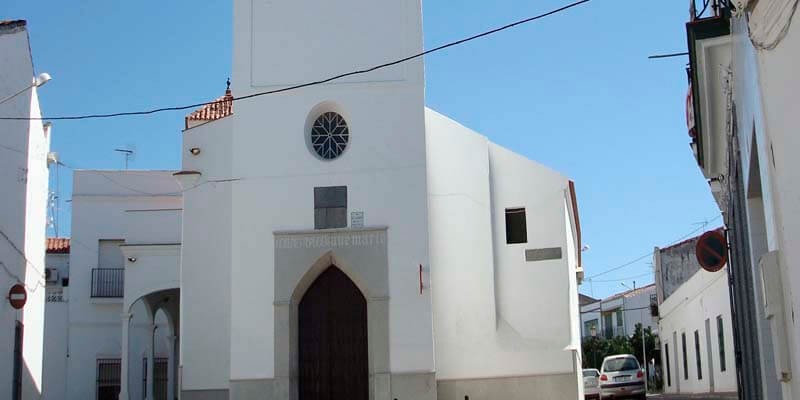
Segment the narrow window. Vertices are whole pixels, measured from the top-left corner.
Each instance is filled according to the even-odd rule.
[[[668,343],[665,343],[665,349],[664,351],[665,355],[665,359],[667,374],[667,385],[671,387],[671,369],[669,357],[669,348]]]
[[[334,186],[332,187],[314,187],[314,219],[315,229],[326,229],[347,227],[347,186]]]
[[[687,351],[686,336],[685,332],[681,334],[682,338],[682,347],[683,363],[683,367],[684,379],[688,381],[688,368]]]
[[[726,372],[726,363],[725,348],[724,339],[723,320],[720,314],[717,318],[717,329],[719,346],[719,350],[720,368],[721,372]]]
[[[97,365],[96,396],[97,400],[117,400],[120,392],[121,372],[121,359],[97,359]]]
[[[22,400],[22,381],[23,359],[23,325],[20,321],[16,321],[14,341],[13,366],[12,400]]]
[[[526,218],[525,208],[507,208],[505,212],[506,232],[507,244],[527,243]]]
[[[696,330],[694,332],[696,359],[697,374],[698,380],[702,380],[702,369],[701,360],[699,336],[699,332],[700,331]]]

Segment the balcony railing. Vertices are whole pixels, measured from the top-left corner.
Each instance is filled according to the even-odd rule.
[[[123,297],[124,289],[124,269],[110,268],[92,268],[91,295],[92,298],[119,298]]]

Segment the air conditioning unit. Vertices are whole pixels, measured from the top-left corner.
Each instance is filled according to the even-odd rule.
[[[46,282],[51,282],[53,283],[58,282],[59,278],[59,270],[56,268],[46,268],[45,271],[45,276]]]

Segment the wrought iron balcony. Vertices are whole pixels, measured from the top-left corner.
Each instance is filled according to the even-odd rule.
[[[92,268],[91,293],[91,298],[122,298],[124,291],[124,269],[110,268]]]

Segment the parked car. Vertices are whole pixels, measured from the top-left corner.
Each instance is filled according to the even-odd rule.
[[[587,400],[591,399],[596,400],[600,400],[600,385],[599,381],[600,373],[597,369],[583,369],[584,397]]]
[[[602,364],[600,374],[601,400],[627,398],[646,399],[645,378],[645,374],[637,360],[633,355],[615,355],[605,357]]]

